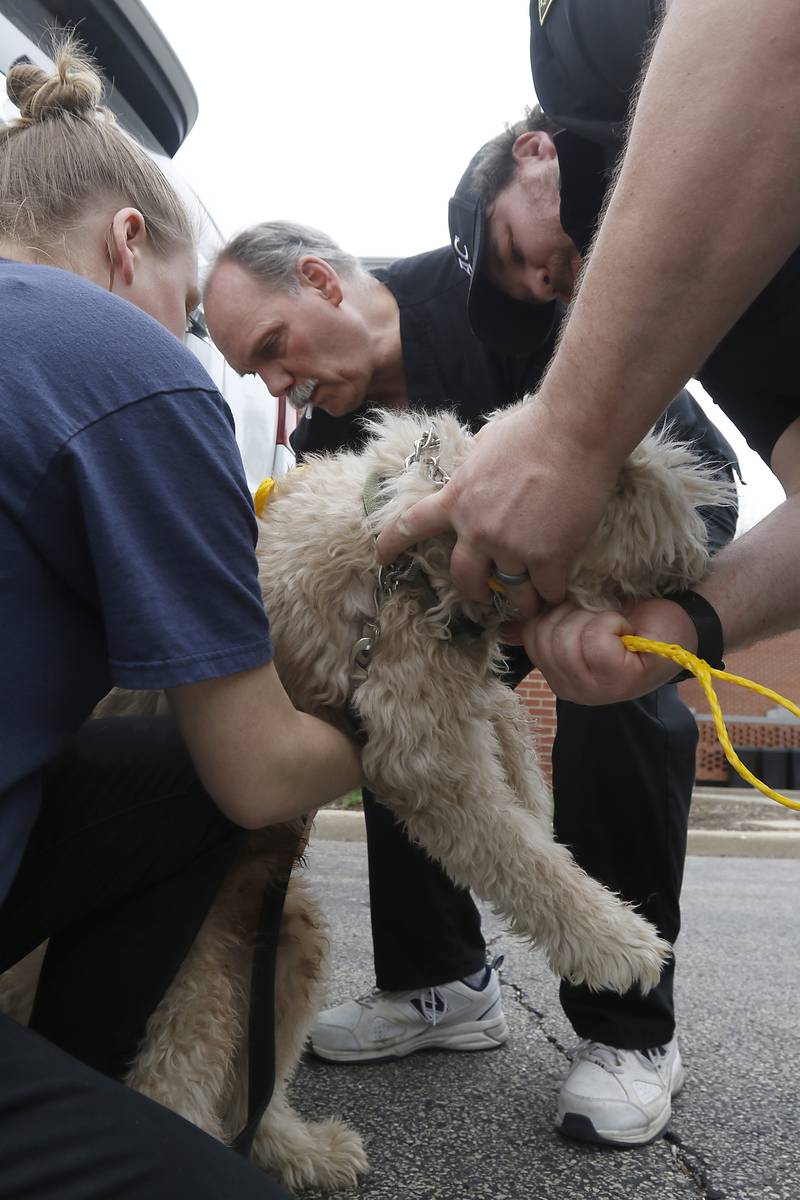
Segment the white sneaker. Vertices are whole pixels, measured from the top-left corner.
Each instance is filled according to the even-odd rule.
[[[503,959],[486,966],[483,983],[477,988],[461,980],[433,987],[400,992],[376,991],[320,1013],[310,1032],[310,1048],[319,1058],[336,1062],[360,1062],[389,1058],[400,1058],[421,1049],[480,1050],[496,1048],[508,1039],[508,1029],[502,1006],[497,968]]]
[[[627,1147],[644,1145],[656,1139],[665,1129],[671,1117],[671,1099],[683,1088],[684,1074],[677,1040],[675,1036],[667,1046],[645,1051],[621,1050],[597,1042],[581,1041],[559,1095],[557,1129],[566,1136],[584,1141]]]

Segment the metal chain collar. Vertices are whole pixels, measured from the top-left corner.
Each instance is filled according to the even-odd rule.
[[[415,574],[420,569],[408,553],[404,555],[388,566],[379,566],[377,582],[372,596],[374,612],[362,625],[361,636],[350,653],[350,678],[354,688],[365,680],[380,633],[380,603],[384,596],[391,596],[403,582]],[[405,461],[404,469],[409,470],[418,463],[432,483],[443,488],[449,478],[439,464],[439,434],[435,422],[414,442],[414,449]]]
[[[392,595],[402,583],[413,576],[419,569],[412,556],[405,554],[393,564],[378,567],[376,586],[373,593],[373,614],[364,621],[362,631],[351,652],[351,680],[354,688],[366,679],[371,659],[380,635],[380,609],[382,598]],[[429,480],[439,488],[448,482],[449,478],[439,465],[440,439],[434,422],[416,441],[412,452],[405,460],[403,468],[407,471],[417,464],[421,467]]]
[[[429,480],[439,487],[443,486],[451,479],[441,468],[439,464],[440,441],[435,421],[430,427],[415,443],[413,452],[405,460],[405,469],[409,470],[413,465],[418,464],[422,466]]]
[[[378,567],[376,586],[373,593],[373,614],[364,621],[362,631],[351,652],[351,680],[353,688],[366,680],[371,659],[380,636],[380,608],[382,599],[392,595],[402,583],[412,581],[421,569],[410,553],[405,553],[391,565]],[[405,459],[404,468],[408,470],[417,465],[421,468],[428,480],[438,487],[443,487],[451,477],[441,468],[439,460],[441,445],[436,423],[432,422],[431,426],[416,440],[412,453]],[[495,594],[494,599],[498,611],[503,612],[503,598]]]

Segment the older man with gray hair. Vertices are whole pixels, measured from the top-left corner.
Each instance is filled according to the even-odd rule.
[[[234,238],[220,254],[206,287],[205,306],[209,329],[228,362],[241,374],[259,374],[273,395],[285,395],[298,410],[314,404],[336,417],[360,407],[369,393],[370,403],[390,407],[399,404],[404,394],[402,359],[399,352],[397,304],[388,290],[324,234],[292,223],[265,223]]]

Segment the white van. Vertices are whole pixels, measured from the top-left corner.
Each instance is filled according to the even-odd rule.
[[[42,0],[0,0],[0,79],[3,85],[0,119],[9,120],[17,113],[5,96],[4,79],[10,66],[23,57],[51,71],[53,65],[45,50],[49,32],[68,19],[94,57],[107,82],[105,101],[121,125],[146,147],[197,214],[200,237],[201,270],[222,243],[222,235],[204,205],[170,163],[198,116],[198,102],[190,80],[157,25],[139,0]],[[248,482],[253,492],[265,476],[280,476],[295,463],[287,440],[295,423],[295,412],[283,400],[271,396],[259,378],[241,378],[230,369],[206,336],[201,315],[187,341],[231,406]]]

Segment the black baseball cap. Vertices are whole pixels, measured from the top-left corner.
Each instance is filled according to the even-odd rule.
[[[534,305],[513,299],[492,284],[484,272],[488,248],[488,230],[484,203],[474,186],[474,174],[489,144],[489,142],[474,155],[449,202],[449,224],[451,248],[460,267],[469,278],[467,308],[470,325],[479,340],[502,353],[519,354],[530,352],[542,343],[551,331],[556,312],[556,304]]]

